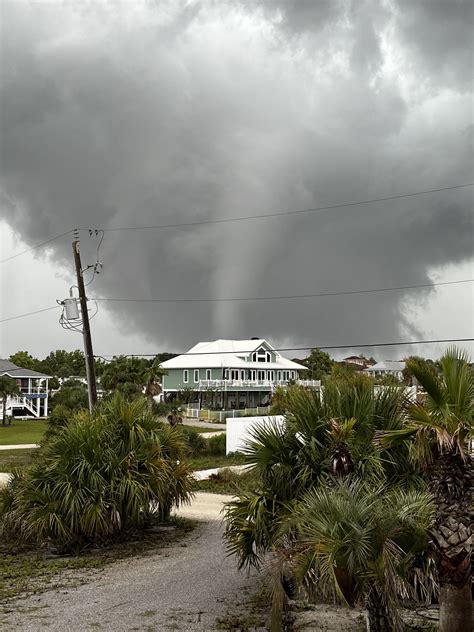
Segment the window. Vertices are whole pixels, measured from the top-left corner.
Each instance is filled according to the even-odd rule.
[[[280,382],[282,378],[281,374],[281,371],[278,371],[277,374],[277,378]]]
[[[199,369],[195,369],[194,372],[194,382],[197,383],[199,382]]]
[[[234,380],[238,380],[239,378],[239,371],[237,370],[231,370],[231,379]]]
[[[261,370],[257,371],[257,378],[260,382],[261,381],[265,379],[265,371]]]
[[[269,352],[264,349],[259,349],[258,351],[253,353],[252,356],[252,361],[255,362],[271,362],[271,356],[270,352]]]
[[[291,371],[291,379],[295,379],[296,376],[295,371]]]
[[[211,380],[212,373],[211,369],[206,369],[206,380]]]
[[[184,383],[188,383],[189,379],[189,371],[187,370],[183,370],[183,381]]]
[[[228,369],[224,369],[223,374],[223,378],[224,380],[228,380],[229,378],[229,371]]]
[[[244,380],[245,378],[245,370],[241,370],[241,380]]]

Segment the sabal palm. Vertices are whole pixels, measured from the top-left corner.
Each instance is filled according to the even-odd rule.
[[[150,404],[153,400],[153,397],[161,393],[161,383],[162,377],[168,373],[168,371],[160,366],[160,362],[154,361],[150,367],[145,371],[145,378],[146,382],[145,391],[145,395],[149,398]]]
[[[120,390],[125,394],[133,396],[140,393],[146,381],[145,372],[146,374],[146,368],[142,359],[135,357],[118,356],[113,359],[103,370],[101,378],[101,384],[104,389],[109,391]]]
[[[42,447],[38,460],[24,475],[15,477],[12,484],[1,492],[0,500],[3,528],[13,536],[35,541],[51,538],[59,545],[67,548],[104,540],[131,528],[140,528],[147,524],[153,507],[158,507],[162,515],[166,516],[172,504],[186,502],[191,496],[192,480],[187,458],[189,448],[186,440],[179,431],[164,427],[150,414],[145,400],[125,401],[122,396],[117,395],[99,406],[92,416],[84,411],[77,413],[72,420]]]
[[[432,543],[438,570],[440,589],[440,627],[442,631],[458,632],[472,628],[471,579],[472,518],[473,504],[472,492],[474,485],[473,461],[469,449],[473,434],[474,402],[474,380],[467,354],[452,347],[440,360],[441,372],[439,376],[432,365],[419,359],[407,360],[407,369],[415,377],[426,393],[424,401],[410,405],[403,429],[387,433],[380,441],[387,446],[397,441],[410,441],[412,458],[426,470],[430,481],[430,489],[434,495],[437,511],[436,521],[431,529]]]
[[[321,487],[307,492],[298,503],[292,515],[281,527],[280,536],[282,543],[289,530],[292,534],[290,549],[293,571],[299,583],[310,596],[314,596],[315,590],[326,598],[335,595],[351,604],[364,598],[367,611],[370,630],[381,632],[396,631],[402,628],[396,609],[397,593],[402,592],[402,573],[407,559],[415,549],[427,541],[426,531],[432,520],[434,509],[429,495],[418,491],[390,490],[381,485],[375,487],[359,481],[348,478],[338,480],[334,485]]]
[[[272,547],[272,539],[281,520],[293,511],[293,503],[307,491],[317,486],[328,474],[354,471],[355,475],[388,478],[390,482],[403,482],[416,475],[408,460],[408,449],[404,446],[380,451],[375,448],[373,439],[377,429],[400,428],[403,394],[400,389],[388,389],[375,394],[370,384],[361,381],[357,384],[345,385],[327,384],[323,398],[317,392],[295,387],[290,389],[285,399],[286,424],[282,427],[275,425],[257,426],[244,451],[260,481],[258,489],[247,492],[227,505],[227,528],[226,533],[231,551],[238,555],[240,565],[260,565],[265,551]]]

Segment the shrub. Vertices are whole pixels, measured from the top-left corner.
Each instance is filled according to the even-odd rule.
[[[193,455],[196,456],[199,454],[202,454],[206,452],[207,444],[205,439],[194,428],[187,426],[181,426],[180,430],[186,438]]]
[[[171,408],[171,405],[163,402],[157,402],[153,400],[152,405],[152,410],[153,414],[159,417],[166,418]]]
[[[38,459],[27,472],[15,474],[10,484],[0,492],[0,515],[3,534],[10,539],[36,543],[51,540],[62,549],[78,548],[90,544],[99,544],[131,530],[145,528],[157,511],[161,518],[168,518],[172,505],[190,501],[192,485],[192,479],[187,460],[189,447],[180,431],[161,424],[149,412],[146,400],[127,401],[118,394],[102,404],[91,415],[86,411],[80,411],[41,448]]]
[[[225,456],[226,452],[226,435],[223,433],[210,438],[206,440],[207,442],[207,453],[213,456]]]
[[[56,405],[52,414],[48,417],[47,422],[47,429],[45,435],[45,439],[47,440],[53,436],[58,433],[58,431],[66,426],[69,420],[73,415],[73,411],[69,408],[62,404]]]
[[[71,380],[65,383],[58,392],[53,395],[50,399],[50,404],[53,412],[57,406],[61,405],[73,410],[77,410],[88,407],[88,397],[87,388],[79,382]]]

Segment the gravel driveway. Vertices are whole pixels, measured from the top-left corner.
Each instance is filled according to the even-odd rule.
[[[217,620],[227,615],[245,611],[245,600],[257,588],[257,577],[237,572],[235,560],[226,557],[219,514],[223,502],[231,497],[198,493],[192,507],[184,509],[180,514],[199,519],[199,526],[182,541],[145,558],[130,559],[112,564],[77,588],[48,592],[17,601],[11,605],[12,612],[2,622],[2,629],[27,630],[70,631],[101,630],[128,631],[132,630],[207,631],[227,629]]]

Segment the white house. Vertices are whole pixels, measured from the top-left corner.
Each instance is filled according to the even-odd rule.
[[[48,413],[48,380],[50,376],[28,369],[24,369],[7,360],[0,359],[0,376],[10,377],[16,381],[19,390],[19,394],[7,398],[6,409],[7,414],[18,417],[27,418],[32,418],[47,417]],[[0,399],[0,416],[3,416],[3,405]]]
[[[392,375],[401,381],[403,378],[403,371],[405,368],[405,362],[399,361],[386,360],[377,363],[374,365],[363,370],[373,377],[382,377],[385,375]]]
[[[192,390],[196,395],[196,402],[206,400],[210,406],[218,408],[242,408],[267,405],[271,401],[271,396],[277,386],[284,386],[293,381],[309,386],[320,386],[320,381],[298,380],[299,371],[306,370],[306,367],[284,357],[265,339],[254,338],[246,340],[220,340],[198,343],[186,353],[166,361],[161,366],[169,372],[163,377],[162,386],[164,398],[169,400],[179,392]]]

